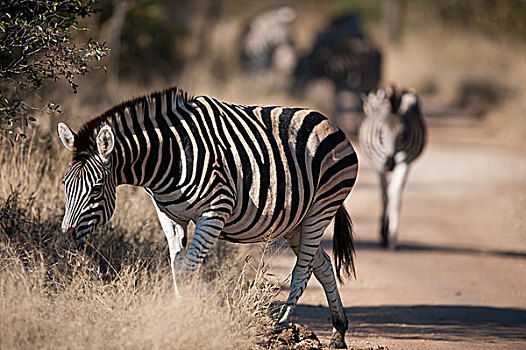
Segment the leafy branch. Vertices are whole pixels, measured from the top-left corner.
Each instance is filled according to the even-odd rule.
[[[0,80],[0,134],[14,140],[25,137],[23,130],[32,122],[36,121],[34,115],[43,108],[35,107],[26,102],[29,96],[36,95],[39,88],[47,82],[54,82],[62,78],[68,82],[72,89],[76,94],[78,85],[75,81],[76,76],[85,74],[96,68],[105,68],[89,66],[92,60],[98,61],[110,51],[104,44],[90,39],[85,43],[77,44],[71,41],[76,32],[88,30],[84,28],[79,28],[79,19],[87,17],[98,12],[95,6],[96,0],[63,0],[59,1],[43,0],[0,0]],[[49,104],[51,111],[59,111],[59,106]]]

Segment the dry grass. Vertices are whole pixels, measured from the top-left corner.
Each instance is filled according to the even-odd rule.
[[[0,349],[55,349],[59,348],[120,349],[168,348],[187,349],[244,349],[261,347],[261,338],[272,324],[267,311],[277,290],[265,278],[262,269],[252,268],[245,260],[246,250],[241,251],[232,245],[218,244],[201,272],[209,284],[205,289],[201,282],[187,281],[182,291],[183,299],[174,298],[165,240],[147,197],[135,188],[123,188],[120,192],[116,214],[111,223],[99,229],[83,249],[62,250],[55,247],[56,237],[59,230],[63,199],[60,177],[68,161],[68,155],[53,144],[47,147],[31,145],[21,148],[12,148],[5,144],[0,149],[0,311]]]

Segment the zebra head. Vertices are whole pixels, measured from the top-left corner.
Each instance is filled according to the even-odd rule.
[[[66,198],[65,203],[65,213],[62,224],[62,231],[72,236],[78,244],[83,244],[87,235],[91,233],[97,226],[106,222],[112,217],[115,208],[116,186],[112,168],[112,153],[115,141],[113,131],[109,125],[103,125],[92,130],[80,130],[81,137],[73,132],[65,123],[58,123],[58,134],[66,149],[74,153],[73,162],[63,178]]]
[[[378,118],[386,118],[391,114],[404,115],[415,110],[419,113],[419,103],[417,93],[412,89],[399,89],[395,86],[384,88],[379,88],[376,92],[371,92],[366,96],[362,95],[364,113],[367,117]]]
[[[371,92],[367,95],[362,94],[361,96],[363,101],[363,108],[365,116],[369,118],[384,118],[388,116],[391,112],[391,104],[389,96],[389,92],[384,89],[380,88],[375,92]]]

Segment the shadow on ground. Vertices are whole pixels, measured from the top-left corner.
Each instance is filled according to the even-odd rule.
[[[484,255],[503,257],[526,258],[526,252],[518,251],[493,250],[489,249],[480,249],[463,247],[428,245],[413,243],[402,243],[397,246],[397,251],[426,252],[433,252],[450,253],[461,254]],[[379,249],[383,249],[378,242],[372,241],[366,241],[360,240],[356,242],[356,248],[364,250]]]
[[[448,253],[457,254],[480,255],[526,259],[526,252],[520,251],[493,250],[489,249],[480,249],[465,247],[430,245],[409,242],[399,244],[395,252],[427,252]],[[356,250],[388,250],[380,245],[379,241],[367,240],[356,240],[355,244]],[[332,240],[325,239],[321,242],[321,246],[326,250],[331,251],[333,243]]]
[[[475,341],[486,340],[526,340],[526,309],[485,307],[481,306],[457,305],[434,305],[396,306],[372,306],[345,308],[349,319],[350,337],[368,338],[372,335],[395,339],[415,339],[452,341],[471,340]],[[294,316],[315,331],[330,329],[330,320],[328,308],[321,306],[298,305]]]

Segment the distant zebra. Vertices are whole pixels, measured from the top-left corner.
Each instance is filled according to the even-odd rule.
[[[365,35],[362,29],[360,17],[357,13],[351,13],[335,19],[323,30],[317,36],[314,47],[331,46],[337,44],[341,40],[347,38],[353,38],[364,39]]]
[[[310,53],[300,58],[295,71],[295,87],[300,89],[304,86],[317,79],[326,78],[334,82],[336,91],[343,90],[349,90],[356,93],[368,92],[373,89],[377,88],[381,78],[381,52],[371,41],[366,38],[361,30],[358,16],[352,14],[346,17],[335,20],[329,27],[318,34],[314,45]]]
[[[356,93],[367,92],[378,87],[381,77],[381,55],[378,49],[371,43],[365,40],[356,38],[348,38],[341,40],[333,45],[316,47],[309,55],[300,58],[295,72],[296,86],[300,87],[308,84],[316,79],[326,78],[333,82],[336,91],[347,90]]]
[[[144,187],[154,202],[169,245],[172,271],[176,290],[175,276],[176,260],[185,256],[180,266],[187,274],[198,268],[217,239],[245,243],[285,237],[298,257],[292,275],[290,294],[277,322],[277,326],[286,326],[290,315],[307,284],[312,272],[323,286],[330,308],[334,330],[332,338],[332,346],[344,347],[347,318],[340,299],[330,258],[320,245],[323,235],[331,220],[335,218],[333,241],[336,275],[341,282],[340,269],[346,276],[354,273],[353,229],[350,219],[342,204],[354,185],[358,169],[357,155],[343,132],[320,113],[311,110],[296,108],[245,106],[226,103],[204,96],[190,98],[182,90],[170,89],[121,104],[85,124],[77,135],[63,123],[58,124],[58,133],[65,147],[73,152],[73,162],[64,177],[66,196],[66,210],[62,225],[63,231],[72,235],[80,245],[95,227],[109,220],[115,208],[116,185],[128,184]],[[186,254],[181,254],[185,250],[186,228],[189,221],[195,222],[195,233]]]
[[[296,63],[296,51],[291,26],[296,16],[296,11],[290,7],[280,7],[280,8],[268,10],[255,16],[249,22],[243,32],[240,46],[242,63],[248,69],[259,71],[267,71],[274,70],[278,72],[282,72],[291,73]]]
[[[411,90],[401,90],[394,88],[380,89],[375,92],[371,92],[364,100],[363,108],[366,116],[361,125],[359,136],[360,146],[365,156],[370,159],[380,176],[383,206],[381,221],[381,233],[382,243],[392,249],[396,248],[402,192],[404,187],[411,162],[421,154],[426,142],[426,128],[420,107],[418,96]]]

